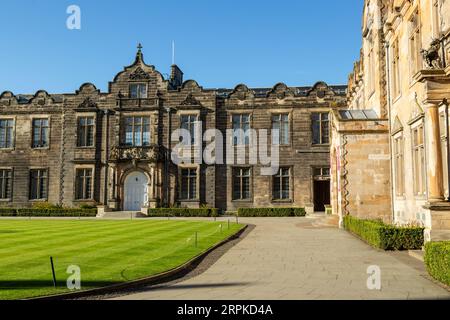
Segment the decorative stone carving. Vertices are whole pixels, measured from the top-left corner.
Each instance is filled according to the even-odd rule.
[[[199,106],[200,104],[201,103],[197,100],[195,98],[192,94],[188,94],[188,95],[184,101],[179,105],[184,106]]]
[[[140,67],[138,67],[134,72],[130,74],[130,79],[133,80],[148,80],[152,77],[147,73]]]
[[[438,69],[442,68],[442,61],[440,57],[440,52],[441,46],[440,41],[439,39],[435,39],[431,42],[429,50],[422,49],[421,52],[425,62],[428,69]]]
[[[122,147],[114,146],[110,152],[110,159],[113,161],[124,161],[129,160],[134,162],[143,160],[147,161],[154,162],[158,161],[159,157],[159,150],[158,146],[140,147]]]
[[[97,106],[97,104],[90,98],[92,97],[88,97],[78,106],[81,108],[88,108],[86,109],[92,108],[96,108]]]

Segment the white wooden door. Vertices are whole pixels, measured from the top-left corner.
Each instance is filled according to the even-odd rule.
[[[124,188],[125,188],[124,207],[124,211],[140,211],[143,206],[147,203],[147,193],[148,179],[144,173],[138,172],[133,172],[126,177]]]

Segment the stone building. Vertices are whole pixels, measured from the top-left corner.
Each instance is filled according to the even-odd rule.
[[[77,92],[68,94],[51,94],[41,90],[33,95],[16,95],[6,90],[0,96],[0,206],[26,207],[38,202],[47,202],[67,206],[77,206],[81,204],[96,204],[112,210],[139,211],[143,207],[163,207],[174,206],[191,207],[208,206],[232,212],[240,207],[306,206],[322,211],[329,202],[329,146],[330,140],[329,111],[345,106],[346,86],[329,86],[322,82],[310,87],[289,87],[281,83],[271,88],[249,88],[242,84],[233,89],[204,89],[194,80],[183,81],[183,71],[174,64],[170,75],[167,80],[153,66],[145,64],[140,46],[134,63],[119,73],[109,85],[108,92],[100,92],[92,83],[83,84]],[[217,151],[222,145],[226,147],[223,158],[229,160],[231,154],[244,155],[249,153],[252,138],[250,133],[262,129],[269,130],[268,146],[279,146],[279,169],[271,175],[261,175],[265,163],[217,161],[210,163],[186,160],[174,163],[174,154],[191,151],[195,161],[208,146],[208,141],[213,141]],[[180,148],[180,135],[173,135],[174,131],[181,128],[193,135],[187,140],[183,138]],[[222,136],[203,136],[213,129],[218,129]]]
[[[450,1],[446,0],[365,0],[362,32],[363,40],[361,56],[349,78],[348,99],[348,111],[333,112],[332,171],[332,206],[340,216],[350,214],[365,217],[377,217],[399,224],[420,223],[427,227],[429,238],[431,229],[435,231],[450,229],[449,175],[448,112],[448,99],[450,95]]]

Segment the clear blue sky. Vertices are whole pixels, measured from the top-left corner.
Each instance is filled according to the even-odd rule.
[[[320,80],[333,84],[346,84],[348,74],[352,69],[354,60],[358,58],[361,41],[362,0],[324,0],[320,1],[302,0],[255,1],[185,0],[158,1],[148,0],[109,1],[105,0],[15,0],[2,2],[0,25],[0,93],[9,89],[15,93],[34,93],[41,88],[51,93],[73,93],[83,82],[93,82],[101,91],[106,91],[108,82],[127,65],[133,62],[137,43],[142,42],[146,63],[154,65],[162,74],[169,73],[171,62],[171,44],[173,39],[176,43],[176,62],[185,73],[185,79],[196,79],[204,88],[227,87],[231,88],[242,82],[251,87],[270,87],[280,81],[292,86],[311,85]],[[81,30],[70,30],[66,28],[67,6],[75,4],[81,7]]]

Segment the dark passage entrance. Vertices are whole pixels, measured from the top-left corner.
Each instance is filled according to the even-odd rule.
[[[325,205],[330,205],[330,168],[314,168],[314,187],[313,185],[314,191],[314,211],[319,212],[325,212]]]
[[[324,212],[325,210],[325,205],[329,205],[330,203],[330,181],[314,181],[314,210],[317,212]]]

